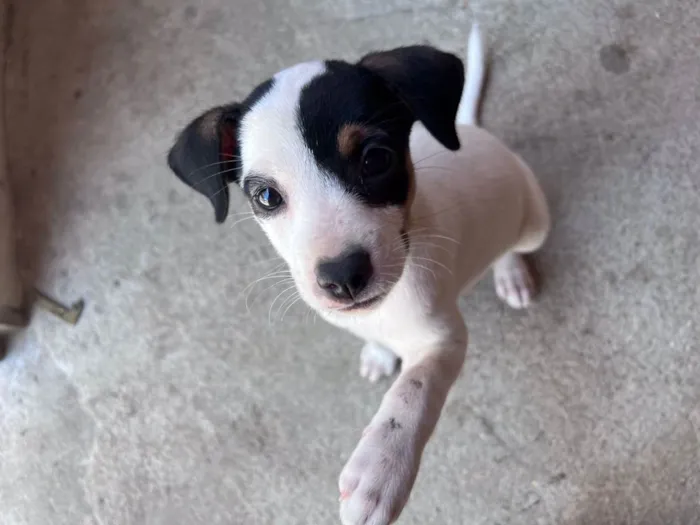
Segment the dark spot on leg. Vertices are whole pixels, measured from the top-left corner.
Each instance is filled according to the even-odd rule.
[[[198,14],[198,10],[196,6],[190,5],[185,8],[184,15],[186,20],[190,20],[194,19],[197,15]]]
[[[390,418],[389,423],[390,428],[393,430],[399,429],[402,428],[402,425],[393,418]]]
[[[420,380],[414,379],[410,379],[409,381],[412,386],[417,389],[421,389],[423,385],[423,384]]]
[[[81,99],[83,95],[83,91],[82,90],[78,88],[73,92],[73,96],[74,100],[79,100]]]
[[[630,59],[627,51],[620,44],[611,44],[601,48],[599,54],[599,59],[602,66],[607,71],[617,74],[623,74],[630,70]]]

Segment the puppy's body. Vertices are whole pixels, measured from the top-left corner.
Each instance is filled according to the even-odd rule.
[[[402,372],[384,397],[382,404],[340,477],[341,495],[348,495],[341,505],[343,524],[385,525],[395,518],[406,500],[415,477],[422,451],[436,424],[448,392],[460,371],[466,355],[467,330],[457,308],[458,297],[471,288],[492,266],[499,296],[514,308],[527,307],[535,286],[520,254],[536,251],[543,243],[549,231],[550,221],[546,200],[534,175],[525,163],[498,140],[473,122],[457,123],[461,148],[454,152],[446,149],[418,122],[411,132],[410,149],[414,165],[416,189],[407,232],[413,244],[401,278],[386,299],[375,309],[361,316],[348,317],[334,312],[323,314],[328,321],[366,340],[361,359],[361,374],[373,380],[393,372],[401,358]],[[481,77],[468,78],[461,106],[475,105]],[[386,457],[401,458],[392,468],[381,467]],[[470,60],[479,60],[478,52],[472,38]],[[461,114],[476,115],[476,107],[468,107]]]
[[[210,198],[220,223],[228,212],[228,182],[237,182],[250,199],[253,212],[278,252],[284,257],[302,297],[327,320],[367,341],[361,356],[361,374],[373,380],[394,372],[401,357],[403,367],[340,475],[341,519],[344,525],[387,525],[396,519],[406,503],[418,471],[422,452],[434,429],[451,386],[459,374],[466,355],[467,329],[457,307],[457,298],[492,266],[498,295],[513,307],[527,307],[535,288],[521,254],[538,249],[549,231],[549,215],[544,197],[530,169],[493,136],[475,125],[484,69],[482,40],[475,26],[470,39],[467,81],[463,94],[464,71],[458,58],[422,45],[367,55],[358,64],[310,62],[287,69],[256,88],[245,102],[213,109],[192,122],[181,134],[169,155],[169,165],[182,180]]]

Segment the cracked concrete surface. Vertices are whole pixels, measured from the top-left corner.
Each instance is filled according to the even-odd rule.
[[[471,18],[476,15],[489,35],[493,66],[483,123],[525,157],[539,175],[552,203],[556,229],[537,262],[545,284],[537,306],[522,314],[499,305],[489,282],[461,302],[471,331],[470,359],[448,402],[401,523],[693,525],[700,522],[700,286],[700,125],[699,65],[700,5],[696,1],[560,0],[390,0],[385,2],[300,0],[225,1],[14,0],[4,13],[9,161],[18,214],[22,266],[28,279],[68,301],[83,295],[89,305],[78,327],[69,327],[39,311],[0,366],[0,521],[3,525],[90,524],[337,524],[337,476],[387,385],[369,386],[357,374],[360,343],[319,321],[298,303],[285,314],[284,296],[270,307],[282,287],[253,286],[247,306],[241,291],[280,262],[251,220],[216,227],[207,203],[179,183],[167,170],[163,158],[177,129],[203,108],[242,97],[252,85],[284,66],[315,57],[355,58],[372,49],[425,41],[461,54]]]

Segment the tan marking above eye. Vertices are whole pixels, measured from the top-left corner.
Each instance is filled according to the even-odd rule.
[[[349,123],[351,124],[344,124],[338,132],[337,141],[338,150],[343,157],[347,158],[351,156],[361,144],[364,139],[368,136],[369,130],[365,127],[359,124]]]

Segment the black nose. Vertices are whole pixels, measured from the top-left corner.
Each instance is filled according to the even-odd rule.
[[[336,299],[346,301],[354,300],[367,285],[373,275],[373,270],[369,253],[363,249],[353,249],[332,260],[327,260],[318,264],[316,271],[318,285],[329,295]]]

